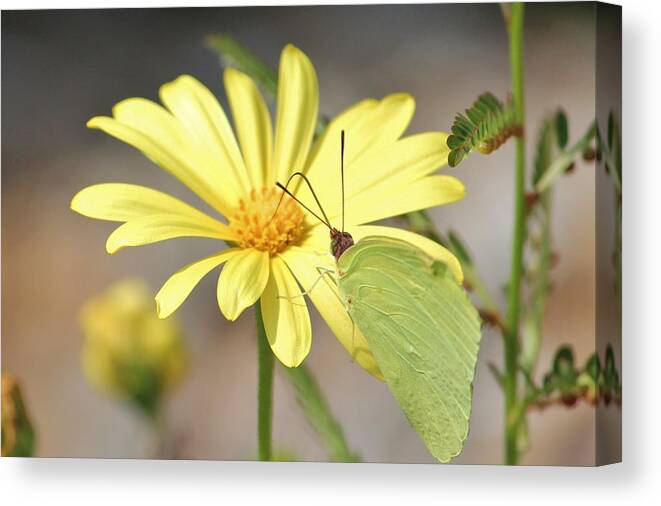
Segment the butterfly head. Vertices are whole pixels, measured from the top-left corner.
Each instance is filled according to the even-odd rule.
[[[345,251],[350,247],[354,245],[354,240],[350,233],[346,232],[342,232],[336,229],[337,228],[332,228],[330,232],[331,244],[331,251],[337,261]]]

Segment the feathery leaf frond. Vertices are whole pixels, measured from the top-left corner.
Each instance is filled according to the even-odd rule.
[[[489,154],[497,149],[511,137],[522,135],[522,127],[516,123],[513,104],[509,99],[506,103],[500,102],[492,93],[488,92],[479,96],[470,108],[465,111],[465,115],[460,113],[456,115],[451,129],[452,135],[448,136],[447,144],[451,151],[448,158],[448,162],[451,167],[457,166],[474,148],[483,154]]]

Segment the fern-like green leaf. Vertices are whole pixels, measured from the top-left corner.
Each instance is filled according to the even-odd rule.
[[[483,154],[488,154],[497,149],[511,137],[521,135],[521,126],[516,123],[513,105],[509,100],[504,104],[492,94],[488,92],[481,95],[464,114],[458,113],[451,128],[452,133],[447,140],[447,144],[451,151],[448,157],[448,162],[451,167],[457,166],[472,150],[476,149]]]

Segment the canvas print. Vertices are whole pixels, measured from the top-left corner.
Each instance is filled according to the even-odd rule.
[[[537,465],[600,465],[620,461],[622,396],[621,313],[622,262],[621,8],[596,2],[524,3],[3,11],[2,22],[2,457],[58,457]]]

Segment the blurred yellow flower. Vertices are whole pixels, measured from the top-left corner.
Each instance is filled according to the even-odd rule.
[[[400,92],[379,100],[367,99],[352,106],[332,120],[322,136],[313,142],[318,110],[318,85],[315,71],[307,56],[291,44],[283,49],[280,61],[275,129],[263,97],[250,77],[232,68],[225,69],[224,84],[234,121],[234,131],[214,94],[191,76],[182,76],[160,88],[160,97],[166,108],[143,98],[126,99],[113,107],[113,117],[95,117],[87,123],[135,147],[183,183],[226,220],[222,222],[169,195],[142,186],[114,183],[91,186],[76,194],[70,206],[79,213],[93,218],[124,222],[107,238],[107,252],[113,253],[126,246],[142,245],[178,237],[208,237],[228,242],[231,247],[183,267],[166,282],[156,296],[160,317],[172,315],[206,273],[225,263],[218,280],[217,297],[221,312],[232,321],[260,298],[266,333],[273,352],[285,366],[297,367],[309,352],[311,341],[310,318],[305,298],[290,299],[309,289],[318,277],[317,267],[334,268],[336,263],[329,253],[329,231],[310,217],[288,196],[274,218],[273,214],[281,194],[274,185],[300,170],[312,181],[331,221],[340,217],[340,131],[346,130],[346,225],[355,240],[374,234],[407,240],[448,264],[460,279],[460,264],[446,249],[421,236],[395,228],[365,224],[416,210],[457,201],[464,196],[464,186],[454,177],[432,173],[447,162],[446,133],[430,132],[400,138],[411,121],[415,106],[412,96]],[[363,336],[353,326],[331,283],[319,283],[309,296],[328,325],[356,361],[379,378],[380,372]],[[312,204],[308,191],[301,184],[292,190],[302,201]]]
[[[27,413],[21,393],[16,378],[3,372],[1,382],[1,434],[2,438],[1,453],[2,457],[11,456],[15,457],[22,456],[32,456],[34,451],[35,439],[35,434]]]
[[[125,280],[112,285],[106,292],[88,301],[81,310],[81,324],[84,336],[84,340],[81,358],[83,372],[90,383],[103,392],[130,400],[150,415],[155,415],[163,394],[180,381],[186,371],[187,357],[179,327],[174,319],[162,320],[158,318],[154,301],[146,284],[139,280]]]

